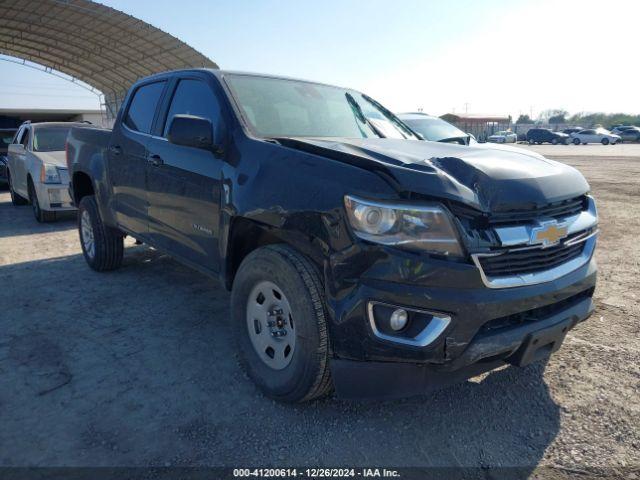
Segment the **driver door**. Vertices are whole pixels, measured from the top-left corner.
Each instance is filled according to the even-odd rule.
[[[220,270],[219,237],[222,161],[210,150],[173,144],[166,139],[174,115],[186,114],[209,119],[215,131],[220,131],[222,118],[220,111],[220,104],[210,77],[193,73],[179,78],[172,85],[164,107],[164,119],[159,119],[157,130],[148,142],[147,187],[149,233],[153,244],[194,264],[215,272]]]

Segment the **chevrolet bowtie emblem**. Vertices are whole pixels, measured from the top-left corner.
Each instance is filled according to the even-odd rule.
[[[568,233],[568,224],[559,224],[555,221],[541,223],[539,226],[532,229],[530,244],[542,244],[543,248],[549,247],[557,244],[563,238],[567,237]]]

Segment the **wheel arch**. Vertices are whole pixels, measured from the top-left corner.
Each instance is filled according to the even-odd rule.
[[[307,235],[277,228],[246,217],[236,217],[231,220],[223,251],[222,279],[226,289],[231,290],[235,276],[242,261],[252,252],[259,248],[270,245],[279,244],[287,245],[304,255],[322,271],[323,253],[321,246],[324,242]]]
[[[77,207],[84,196],[95,194],[95,189],[92,181],[90,176],[86,173],[82,171],[77,171],[79,172],[74,172],[72,180],[71,179],[72,184],[73,202]]]

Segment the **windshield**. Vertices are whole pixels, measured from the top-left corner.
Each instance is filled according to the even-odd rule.
[[[424,139],[432,141],[439,141],[454,138],[466,138],[467,136],[463,131],[439,118],[433,117],[424,117],[426,118],[412,119],[404,119],[403,121],[415,131],[421,135]]]
[[[35,128],[33,143],[33,150],[42,152],[61,151],[65,151],[65,143],[70,127],[63,126],[61,127],[43,127]]]
[[[300,81],[235,74],[225,77],[247,123],[254,134],[263,137],[326,137],[363,138],[380,137],[417,139],[410,131],[389,112],[367,96],[352,90]]]
[[[0,132],[0,140],[1,138],[0,144],[0,148],[5,147],[10,144],[12,143],[13,138],[15,134],[15,132]]]

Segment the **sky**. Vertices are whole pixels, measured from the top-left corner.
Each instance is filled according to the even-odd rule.
[[[536,116],[546,109],[563,109],[572,112],[613,112],[640,113],[640,63],[636,49],[640,0],[608,2],[585,0],[322,0],[102,0],[104,4],[133,15],[177,37],[211,58],[222,68],[284,75],[325,82],[364,91],[395,112],[422,110],[437,115],[447,113],[526,114]],[[99,108],[97,95],[54,76],[21,65],[0,61],[0,108]]]

